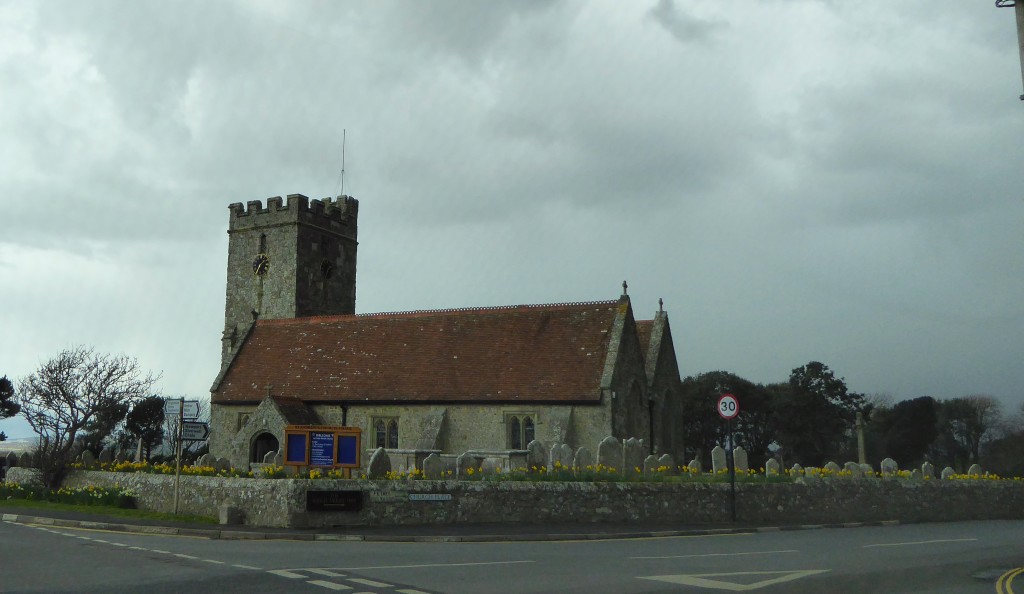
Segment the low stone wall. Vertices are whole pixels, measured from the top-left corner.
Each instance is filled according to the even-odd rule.
[[[572,523],[640,521],[656,522],[721,523],[730,521],[728,484],[635,482],[582,483],[570,482],[395,481],[264,479],[181,476],[179,512],[216,517],[222,505],[240,509],[246,525],[303,528],[340,526],[407,525],[446,523]],[[995,519],[1024,519],[1024,481],[869,479],[823,479],[808,483],[737,484],[737,521],[780,525],[821,524],[890,520],[913,522]],[[65,482],[66,487],[119,486],[137,493],[139,508],[170,513],[173,508],[174,477],[169,475],[76,471]],[[308,491],[359,491],[360,511],[306,511]],[[25,482],[30,469],[12,469],[11,481]]]

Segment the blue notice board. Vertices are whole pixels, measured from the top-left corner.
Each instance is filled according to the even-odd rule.
[[[333,467],[335,463],[333,455],[334,451],[334,432],[310,432],[310,451],[309,466],[316,466]]]
[[[358,435],[346,434],[340,434],[338,437],[338,447],[337,464],[347,466],[358,466],[359,462],[358,455],[359,439]]]
[[[303,433],[290,433],[287,435],[286,450],[286,462],[296,464],[306,464],[307,460],[306,456],[307,450],[307,434]]]

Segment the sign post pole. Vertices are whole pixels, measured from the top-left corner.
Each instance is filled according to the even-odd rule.
[[[177,435],[176,446],[176,456],[175,475],[173,513],[177,516],[179,505],[180,466],[182,449],[182,433],[184,410],[184,399],[178,399],[178,405],[177,422],[176,431]]]
[[[736,522],[736,501],[735,480],[734,441],[732,429],[732,420],[739,414],[739,407],[738,400],[733,394],[722,394],[719,399],[717,404],[717,408],[720,416],[727,421],[727,437],[728,441],[727,460],[730,478],[730,509],[732,522]]]

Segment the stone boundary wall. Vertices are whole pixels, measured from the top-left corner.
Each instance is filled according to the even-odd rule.
[[[340,526],[441,524],[460,523],[574,523],[642,521],[648,522],[727,523],[730,517],[728,484],[691,483],[681,484],[651,482],[405,481],[263,479],[181,476],[179,512],[216,517],[222,505],[239,509],[246,524],[255,526],[305,528]],[[1005,519],[1024,519],[1024,481],[958,480],[954,481],[893,479],[879,480],[822,479],[811,483],[737,484],[737,522],[782,525],[819,524],[892,520],[915,522]],[[134,491],[141,509],[169,512],[173,509],[174,477],[170,475],[76,471],[65,482],[65,487],[118,486]],[[362,510],[349,512],[306,512],[306,490],[356,490],[362,492]],[[29,469],[12,469],[11,481],[26,482]]]

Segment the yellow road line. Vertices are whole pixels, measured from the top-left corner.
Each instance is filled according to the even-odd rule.
[[[996,590],[997,594],[1014,594],[1014,591],[1011,585],[1013,579],[1022,574],[1024,574],[1024,568],[1015,568],[1003,574],[996,582]]]

